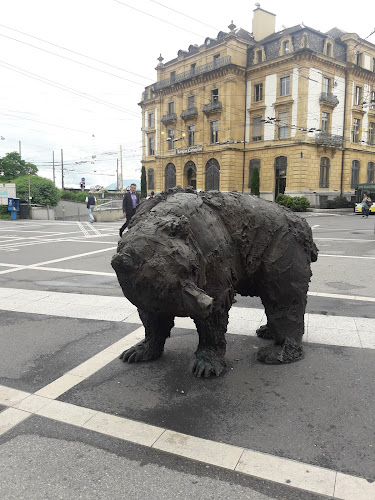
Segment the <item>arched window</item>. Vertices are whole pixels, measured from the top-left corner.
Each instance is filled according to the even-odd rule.
[[[373,162],[368,162],[367,173],[367,183],[374,183],[374,179],[375,163]]]
[[[205,180],[205,191],[214,190],[220,190],[220,166],[217,160],[213,158],[208,161],[206,165]]]
[[[287,157],[283,156],[275,157],[275,198],[280,194],[284,194],[286,186],[287,164]]]
[[[176,169],[174,164],[172,163],[168,163],[165,169],[165,188],[166,192],[167,190],[176,186]]]
[[[154,184],[154,170],[153,168],[149,168],[148,171],[148,177],[147,186],[148,190],[153,190],[155,189]]]
[[[259,173],[260,175],[260,172],[261,160],[257,158],[253,159],[251,159],[249,163],[249,176],[248,187],[251,188],[251,180],[254,170],[254,168],[258,168]]]
[[[189,161],[185,164],[184,171],[184,178],[186,186],[190,186],[196,189],[196,173],[197,171],[195,163],[193,161]]]
[[[320,172],[319,187],[322,188],[328,188],[329,186],[329,177],[330,161],[328,157],[322,157],[320,161]]]
[[[351,188],[353,188],[353,189],[357,188],[359,181],[360,161],[358,160],[354,160],[352,161],[351,180]]]

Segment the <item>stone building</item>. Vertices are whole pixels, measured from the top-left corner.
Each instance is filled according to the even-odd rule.
[[[165,63],[160,55],[156,83],[145,88],[140,105],[142,109],[143,163],[147,171],[148,189],[158,192],[177,185],[192,186],[197,189],[250,192],[250,177],[255,166],[260,170],[260,193],[263,198],[274,200],[278,193],[307,197],[314,207],[341,194],[350,199],[354,194],[357,183],[374,183],[375,141],[375,46],[357,35],[334,28],[325,34],[301,24],[275,33],[275,16],[256,5],[251,33],[230,23],[228,32],[219,32],[215,39],[207,38],[202,46],[192,45],[185,51],[180,49],[176,58]]]

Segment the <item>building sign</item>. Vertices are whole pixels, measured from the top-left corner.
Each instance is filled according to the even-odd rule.
[[[203,147],[201,146],[197,147],[190,147],[186,149],[176,149],[176,154],[187,154],[192,153],[199,152],[203,150]]]
[[[8,205],[8,198],[16,198],[16,184],[12,183],[9,183],[5,184],[0,184],[0,205]]]

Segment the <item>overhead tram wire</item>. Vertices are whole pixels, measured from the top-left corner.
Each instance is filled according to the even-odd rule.
[[[159,5],[178,14],[197,22],[203,25],[216,30],[219,31],[220,31],[218,28],[214,27],[203,22],[186,14],[181,12],[177,10],[167,6],[155,0],[150,0],[151,2]]]
[[[1,27],[11,30],[42,42],[72,53],[99,63],[119,70],[142,78],[154,82],[149,78],[144,76],[130,71],[112,64],[106,62],[81,53],[54,43],[35,36],[29,34],[2,24],[0,24],[0,28]]]
[[[64,59],[75,63],[82,66],[87,67],[106,74],[140,86],[144,87],[144,83],[137,82],[109,72],[81,62],[75,60],[70,58],[42,48],[37,46],[17,39],[0,33],[0,36],[4,37],[17,42],[42,51]]]
[[[14,71],[30,78],[35,79],[44,83],[50,85],[66,92],[68,92],[78,96],[109,107],[116,110],[130,114],[135,117],[139,118],[139,114],[134,111],[129,110],[125,108],[120,107],[96,97],[79,91],[75,89],[71,88],[35,74],[23,69],[5,62],[6,61],[0,61],[0,66],[2,66],[9,70]]]

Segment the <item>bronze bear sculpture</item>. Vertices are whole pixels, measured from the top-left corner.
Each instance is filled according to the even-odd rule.
[[[274,344],[265,346],[258,351],[258,360],[271,364],[296,362],[303,355],[301,343],[304,330],[304,317],[308,287],[311,275],[311,263],[317,260],[317,249],[313,241],[311,229],[305,220],[288,209],[257,197],[237,192],[223,193],[216,191],[198,193],[189,188],[185,190],[179,187],[162,193],[141,204],[119,243],[111,262],[125,296],[136,306],[145,329],[145,339],[121,354],[120,359],[130,362],[148,361],[161,357],[165,342],[174,324],[174,316],[190,317],[194,320],[199,336],[199,341],[193,371],[196,376],[220,375],[225,366],[226,334],[229,312],[236,293],[245,296],[259,296],[265,308],[268,324],[258,329],[257,335],[274,340]]]

